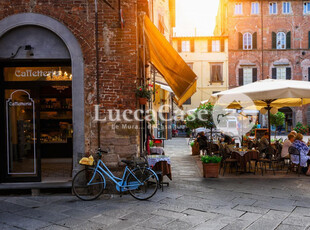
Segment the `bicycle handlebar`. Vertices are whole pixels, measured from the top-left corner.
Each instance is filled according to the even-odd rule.
[[[108,153],[108,151],[101,150],[101,148],[98,148],[97,150],[97,154],[101,159],[102,153]]]

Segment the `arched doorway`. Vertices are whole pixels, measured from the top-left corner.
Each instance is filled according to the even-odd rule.
[[[284,130],[286,132],[291,132],[293,129],[293,112],[291,108],[289,107],[284,107],[279,109],[279,112],[283,112],[285,115],[285,125],[282,130]]]
[[[49,17],[39,14],[27,13],[10,16],[0,21],[0,54],[1,96],[2,106],[1,110],[6,112],[1,113],[1,130],[3,130],[1,142],[1,156],[2,167],[1,177],[3,181],[38,181],[45,180],[62,181],[68,179],[77,165],[72,162],[77,162],[77,152],[84,152],[84,94],[82,53],[79,45],[72,33],[61,23]]]

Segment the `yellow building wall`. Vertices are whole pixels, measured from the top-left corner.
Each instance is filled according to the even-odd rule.
[[[211,42],[210,39],[203,39],[199,38],[194,40],[195,48],[195,52],[179,52],[180,55],[186,63],[193,63],[193,70],[198,77],[197,84],[197,90],[195,94],[191,98],[191,104],[187,105],[183,104],[184,111],[197,108],[201,102],[209,99],[211,95],[214,91],[223,91],[228,89],[228,39],[225,39],[225,52],[207,52],[208,42]],[[223,83],[210,83],[211,71],[210,63],[223,63]],[[173,46],[177,51],[177,39],[173,39]]]

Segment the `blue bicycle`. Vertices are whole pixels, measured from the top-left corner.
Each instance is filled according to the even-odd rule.
[[[107,176],[111,181],[115,183],[117,191],[121,193],[127,191],[135,198],[139,200],[146,200],[150,198],[157,192],[158,186],[158,178],[155,172],[149,168],[147,162],[137,163],[130,161],[126,160],[122,160],[126,165],[122,178],[116,177],[101,160],[102,153],[108,153],[98,148],[97,153],[99,159],[95,167],[89,166],[82,170],[77,173],[74,177],[72,182],[72,186],[73,192],[76,196],[82,200],[88,201],[96,199],[101,195],[103,191],[106,187],[106,181],[105,176]]]

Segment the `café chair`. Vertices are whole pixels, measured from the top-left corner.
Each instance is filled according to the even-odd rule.
[[[288,165],[287,173],[287,175],[289,171],[293,171],[294,168],[297,167],[297,172],[299,177],[300,175],[301,170],[300,161],[301,160],[300,151],[298,149],[292,146],[290,146],[288,150],[289,152],[290,158],[291,160],[291,156],[294,155],[298,157],[298,164],[294,163],[290,160],[289,167]]]

